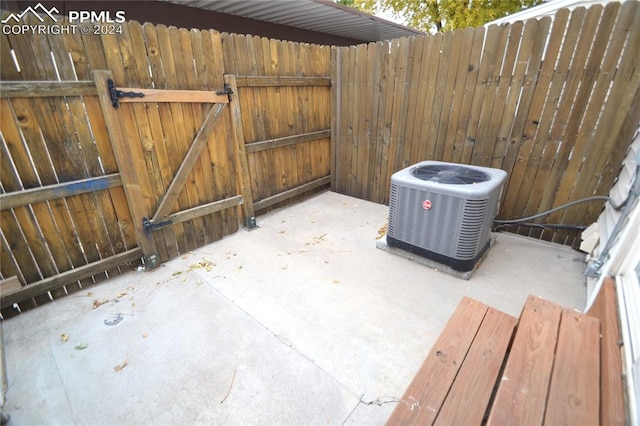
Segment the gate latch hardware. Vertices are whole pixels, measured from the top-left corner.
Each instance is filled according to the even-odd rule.
[[[108,79],[107,83],[110,97],[113,107],[117,109],[119,106],[119,99],[125,97],[134,98],[139,97],[141,98],[145,96],[144,93],[130,92],[125,92],[117,89],[113,80],[112,79]]]
[[[143,217],[142,220],[143,229],[145,234],[148,235],[154,231],[161,228],[171,225],[173,222],[170,220],[165,221],[156,223],[151,221],[147,217]]]
[[[234,93],[229,84],[228,83],[224,83],[224,88],[225,89],[216,91],[216,94],[219,95],[225,95],[225,94],[229,96]]]

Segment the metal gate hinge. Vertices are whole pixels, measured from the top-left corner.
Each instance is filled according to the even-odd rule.
[[[117,109],[119,106],[119,99],[125,97],[134,98],[139,97],[141,98],[145,96],[144,93],[132,92],[125,92],[117,89],[113,80],[112,79],[108,79],[107,83],[110,97],[113,107]]]
[[[173,222],[170,220],[165,221],[156,223],[152,221],[145,217],[143,217],[142,220],[143,229],[145,234],[148,235],[150,234],[154,231],[161,228],[171,225]]]

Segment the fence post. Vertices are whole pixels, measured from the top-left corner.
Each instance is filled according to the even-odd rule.
[[[224,78],[225,83],[228,84],[232,92],[229,104],[232,122],[232,135],[234,142],[236,155],[239,167],[238,184],[244,200],[242,205],[243,225],[250,230],[257,227],[255,217],[253,198],[249,173],[242,121],[242,114],[238,94],[238,89],[235,75],[226,74]]]
[[[131,147],[126,135],[125,128],[118,114],[118,110],[112,106],[107,81],[113,78],[111,71],[103,71],[95,70],[93,74],[103,115],[122,181],[125,194],[134,224],[134,230],[137,242],[143,253],[146,268],[150,270],[160,266],[160,260],[153,236],[144,232],[142,224],[143,218],[150,215],[144,203],[145,197],[140,182],[148,177],[146,169],[137,167],[137,162],[135,156],[131,154]]]

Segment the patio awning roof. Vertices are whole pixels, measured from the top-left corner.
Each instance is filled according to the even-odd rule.
[[[256,0],[250,1],[228,0],[161,0],[176,4],[278,24],[369,42],[410,36],[423,35],[420,31],[337,4],[330,0]]]

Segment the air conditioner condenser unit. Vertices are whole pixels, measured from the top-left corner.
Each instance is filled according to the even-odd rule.
[[[396,247],[448,266],[454,270],[465,272],[473,270],[477,262],[489,247],[490,243],[492,222],[497,214],[507,173],[500,169],[433,161],[423,161],[392,174],[389,209],[389,220],[386,244],[390,247]]]

